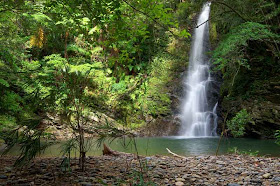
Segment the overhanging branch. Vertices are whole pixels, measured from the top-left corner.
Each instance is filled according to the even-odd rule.
[[[215,0],[211,1],[211,3],[215,3],[225,6],[231,10],[236,14],[243,20],[246,22],[249,21],[248,19],[243,16],[237,11],[233,8],[225,3],[220,1],[213,1]]]
[[[138,12],[142,14],[147,17],[160,26],[169,32],[175,37],[179,37],[170,30],[169,29],[166,25],[162,24],[152,17],[146,13],[141,10],[140,10],[136,8],[125,0],[121,0],[133,9]]]
[[[206,23],[211,19],[209,19],[200,24],[195,27],[197,28]]]

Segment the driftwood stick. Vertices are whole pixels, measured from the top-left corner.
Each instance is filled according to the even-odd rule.
[[[103,155],[110,155],[117,156],[121,154],[113,150],[104,143],[103,146]]]
[[[134,154],[122,152],[117,151],[113,150],[104,143],[103,146],[103,155],[116,156],[129,156],[133,155],[135,156]],[[141,157],[140,155],[139,157]]]
[[[167,151],[174,156],[179,158],[186,159],[186,157],[182,156],[179,155],[174,153],[170,150],[167,148],[166,149]]]

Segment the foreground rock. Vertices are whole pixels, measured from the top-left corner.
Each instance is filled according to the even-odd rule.
[[[66,168],[61,166],[62,158],[49,158],[37,159],[27,167],[21,171],[11,167],[15,158],[7,157],[2,157],[0,161],[0,185],[85,185],[89,186],[92,185],[96,186],[101,185],[132,185],[141,182],[141,169],[142,169],[145,183],[154,183],[157,185],[227,185],[235,186],[242,185],[280,185],[280,158],[269,158],[231,155],[223,156],[208,156],[188,157],[185,159],[163,156],[156,156],[141,158],[142,168],[140,168],[138,159],[133,155],[126,155],[124,156],[111,156],[89,157],[87,159],[86,172],[80,172],[77,159],[71,159],[71,171],[62,171]]]

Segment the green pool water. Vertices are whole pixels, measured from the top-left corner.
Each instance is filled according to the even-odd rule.
[[[218,144],[219,138],[192,138],[168,137],[156,137],[150,138],[135,138],[136,146],[139,154],[148,156],[153,155],[168,155],[166,148],[168,148],[173,152],[177,154],[187,156],[210,155],[214,155],[216,151]],[[266,140],[243,138],[236,139],[230,138],[226,138],[221,141],[221,145],[220,147],[219,154],[227,154],[230,149],[236,148],[240,151],[249,151],[254,152],[259,151],[258,154],[262,156],[276,156],[280,157],[280,146],[276,145],[274,140]],[[114,150],[125,152],[130,152],[135,153],[135,147],[132,139],[117,139],[113,141],[109,140],[105,142],[108,146]],[[61,142],[48,148],[41,156],[53,157],[54,156],[61,156],[61,145],[65,142]],[[95,140],[87,141],[90,148],[87,153],[88,156],[94,156],[102,154],[102,146],[99,148]],[[12,155],[17,155],[19,151],[19,147],[13,149],[9,154]],[[73,151],[71,156],[78,156],[78,152]]]

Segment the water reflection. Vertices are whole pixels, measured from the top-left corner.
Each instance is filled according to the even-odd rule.
[[[219,138],[215,137],[207,138],[192,138],[170,137],[160,137],[156,138],[138,138],[135,140],[137,145],[137,149],[140,155],[144,155],[148,156],[153,155],[168,155],[166,148],[169,148],[173,152],[177,154],[187,156],[210,155],[214,155],[216,151],[218,144]],[[245,139],[222,139],[219,154],[223,154],[228,153],[228,149],[232,149],[236,147],[240,151],[247,151],[251,150],[251,152],[259,151],[259,155],[280,156],[280,147],[272,140]],[[135,147],[132,140],[127,139],[124,141],[121,139],[117,139],[111,142],[108,139],[106,142],[108,146],[117,151],[130,152],[135,153]],[[42,156],[61,156],[60,147],[63,142],[59,143],[61,144],[56,144],[50,147],[46,150]],[[91,147],[93,147],[87,153],[87,155],[91,156],[102,155],[102,146],[98,148],[97,143],[93,143]],[[15,156],[19,151],[19,147],[15,147],[10,154]],[[78,156],[78,152],[74,151],[70,154],[73,156]]]

